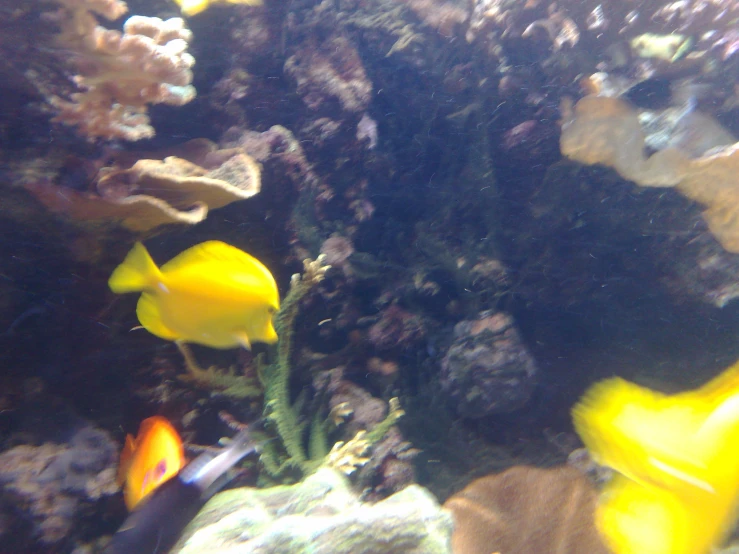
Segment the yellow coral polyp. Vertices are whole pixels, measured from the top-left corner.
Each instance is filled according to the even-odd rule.
[[[188,17],[196,15],[206,10],[212,4],[224,3],[231,4],[237,4],[253,6],[258,6],[262,5],[262,0],[174,0],[176,4],[180,7],[182,14]]]

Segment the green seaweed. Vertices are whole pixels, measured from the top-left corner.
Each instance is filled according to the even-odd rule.
[[[302,276],[298,274],[293,275],[289,291],[275,319],[275,328],[280,339],[277,346],[275,362],[260,366],[259,374],[264,388],[264,409],[263,414],[266,421],[273,426],[279,438],[280,444],[271,443],[264,448],[261,456],[265,469],[273,479],[284,479],[289,470],[296,470],[300,477],[311,473],[322,463],[323,457],[313,459],[306,453],[303,440],[305,424],[299,420],[298,411],[290,402],[289,393],[289,382],[291,370],[291,356],[293,348],[294,323],[299,311],[300,300],[317,284],[322,280],[328,267],[323,265],[323,256],[314,261],[308,260],[304,261],[304,272]],[[311,454],[319,452],[311,439]]]
[[[256,379],[237,373],[232,369],[225,370],[212,366],[203,370],[198,364],[188,346],[184,343],[177,341],[177,346],[183,356],[187,373],[178,377],[182,381],[191,383],[200,388],[213,391],[217,391],[226,396],[236,399],[255,398],[261,396],[263,392],[262,388]]]
[[[321,255],[316,261],[305,260],[303,275],[293,275],[289,292],[284,300],[280,311],[275,318],[275,328],[280,339],[277,345],[273,363],[265,364],[261,357],[258,373],[264,389],[264,419],[277,435],[277,440],[267,441],[262,448],[261,458],[266,474],[261,478],[283,482],[300,479],[314,472],[325,462],[330,451],[326,423],[317,411],[310,421],[310,427],[306,441],[306,421],[300,419],[301,401],[291,404],[289,390],[295,319],[298,315],[300,301],[317,284],[322,280],[329,266],[323,266],[323,259]],[[389,412],[385,419],[372,429],[364,438],[366,445],[371,447],[382,439],[390,428],[404,414],[396,399],[391,399]]]

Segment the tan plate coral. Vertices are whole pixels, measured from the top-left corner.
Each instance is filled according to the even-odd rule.
[[[217,151],[211,142],[212,149],[203,162],[209,169],[173,155],[162,160],[146,159],[137,161],[129,169],[113,169],[101,175],[96,184],[97,192],[81,192],[47,183],[29,183],[24,186],[51,211],[64,214],[78,221],[101,222],[114,222],[136,233],[147,233],[163,225],[175,223],[194,224],[204,220],[210,209],[216,209],[236,201],[250,198],[259,192],[261,187],[261,172],[258,162],[239,149]]]
[[[573,108],[567,105],[563,107],[563,120],[560,147],[562,154],[573,160],[589,165],[600,164],[613,168],[623,177],[645,187],[676,187],[683,195],[705,206],[703,216],[714,236],[728,252],[739,253],[739,143],[712,149],[693,159],[683,149],[667,148],[647,156],[645,136],[636,110],[618,98],[589,96],[580,100]]]

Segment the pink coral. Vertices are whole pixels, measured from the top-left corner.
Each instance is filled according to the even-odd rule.
[[[132,16],[124,24],[123,33],[105,28],[98,24],[92,11],[110,19],[118,18],[127,10],[124,2],[97,0],[58,0],[63,7],[58,15],[61,29],[60,44],[77,55],[79,74],[74,77],[74,82],[82,90],[72,94],[69,101],[55,96],[49,99],[58,112],[55,121],[78,127],[78,133],[90,138],[137,140],[152,137],[154,133],[146,113],[148,104],[164,103],[178,106],[190,102],[195,96],[195,89],[190,85],[194,58],[186,51],[192,35],[179,17],[164,21],[158,18]]]
[[[326,40],[319,45],[309,41],[302,45],[301,49],[288,59],[285,64],[285,72],[296,80],[298,92],[307,106],[313,110],[324,109],[337,101],[342,111],[360,113],[366,110],[371,99],[372,84],[367,75],[358,52],[345,37],[336,36]]]
[[[320,253],[324,255],[326,264],[341,270],[347,277],[351,275],[351,268],[348,261],[350,257],[355,251],[352,243],[348,238],[337,235],[333,235],[326,240],[321,246]]]

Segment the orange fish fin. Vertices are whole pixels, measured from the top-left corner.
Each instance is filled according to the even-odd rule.
[[[119,486],[122,486],[126,479],[136,448],[136,442],[134,438],[131,434],[127,434],[120,456],[117,474],[117,482]]]
[[[159,308],[159,304],[155,295],[150,293],[144,292],[139,299],[136,312],[140,323],[145,328],[151,333],[163,339],[173,341],[180,338],[177,334],[169,329],[162,321],[161,313]]]

